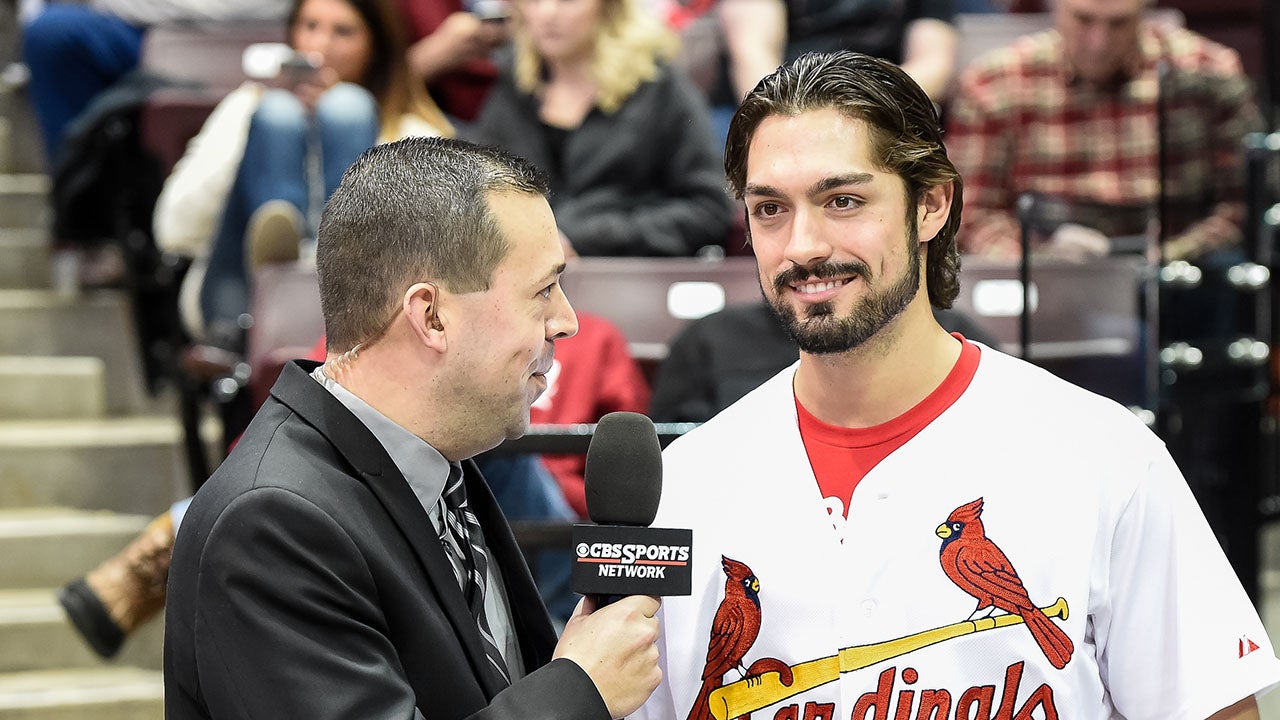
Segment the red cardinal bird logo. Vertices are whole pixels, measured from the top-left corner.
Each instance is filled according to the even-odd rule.
[[[746,653],[754,643],[760,631],[762,614],[759,596],[760,581],[746,564],[722,556],[722,567],[726,576],[724,597],[719,606],[712,623],[706,664],[702,674],[703,684],[688,716],[689,720],[711,720],[712,716],[708,703],[709,694],[723,684],[723,677],[730,669],[737,668],[746,676],[747,671],[742,662]]]
[[[1074,652],[1074,645],[1070,638],[1032,603],[1014,567],[1002,551],[986,536],[981,519],[984,499],[980,498],[954,510],[943,524],[935,532],[942,540],[940,559],[943,571],[959,588],[977,599],[977,606],[971,617],[986,607],[988,615],[995,608],[1021,616],[1027,628],[1051,664],[1058,669],[1065,667]]]

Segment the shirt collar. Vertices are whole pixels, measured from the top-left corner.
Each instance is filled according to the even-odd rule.
[[[322,364],[311,373],[314,378],[365,425],[384,448],[405,478],[438,532],[442,525],[438,506],[452,465],[443,455],[421,438],[399,425],[324,373]]]

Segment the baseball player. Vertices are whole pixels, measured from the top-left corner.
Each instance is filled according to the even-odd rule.
[[[783,720],[1257,719],[1256,695],[1280,681],[1280,660],[1179,471],[1158,439],[1123,407],[1063,382],[1033,366],[940,329],[929,306],[949,307],[958,290],[955,236],[963,186],[942,145],[936,114],[927,96],[896,66],[853,53],[804,56],[766,78],[748,95],[731,123],[725,163],[730,182],[744,202],[765,296],[802,351],[799,362],[666,450],[664,493],[656,525],[695,529],[694,595],[664,601],[659,649],[665,680],[635,717],[654,720],[750,717]]]

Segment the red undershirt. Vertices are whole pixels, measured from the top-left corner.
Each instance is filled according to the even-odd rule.
[[[846,518],[853,492],[860,480],[881,461],[916,435],[954,403],[968,387],[977,370],[980,353],[979,347],[957,334],[952,334],[962,341],[962,350],[954,366],[938,387],[919,403],[896,418],[876,426],[864,428],[845,428],[824,423],[811,414],[796,400],[800,433],[820,490],[824,497],[841,500]]]

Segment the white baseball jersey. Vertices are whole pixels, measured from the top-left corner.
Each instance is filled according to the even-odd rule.
[[[794,365],[666,450],[663,497],[655,526],[694,528],[693,596],[664,598],[660,647],[664,681],[635,719],[752,717],[767,720],[846,720],[1200,719],[1280,681],[1280,665],[1260,621],[1164,445],[1125,408],[984,346],[977,372],[964,394],[927,427],[871,470],[855,489],[846,521],[830,511],[816,484],[799,432],[792,388]],[[998,562],[942,569],[943,535],[955,535],[1004,565],[985,577],[995,595],[1020,592],[1036,607],[1019,616],[986,606],[959,585]],[[1070,639],[1064,667],[1056,667],[1022,618],[1040,611]],[[948,523],[953,513],[981,498],[980,522]],[[713,636],[713,621],[723,602],[727,608]]]

